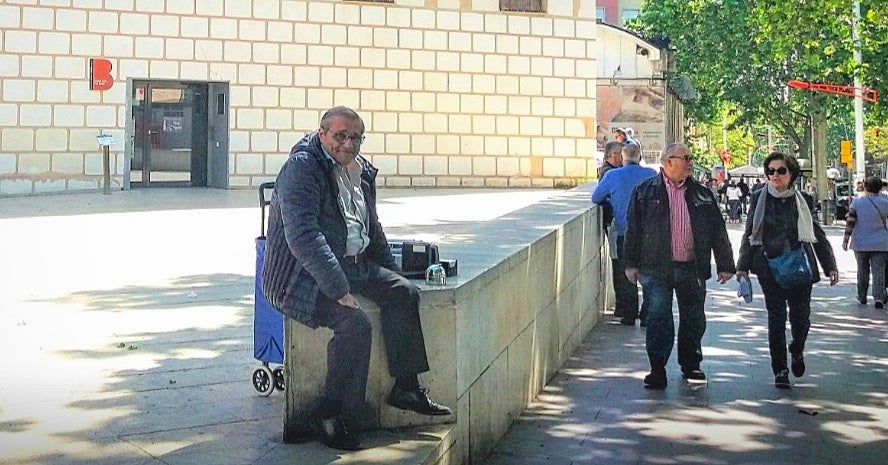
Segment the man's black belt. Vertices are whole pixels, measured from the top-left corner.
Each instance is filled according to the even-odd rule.
[[[348,256],[344,256],[342,261],[343,263],[354,264],[362,263],[362,262],[366,261],[366,254],[360,254]]]

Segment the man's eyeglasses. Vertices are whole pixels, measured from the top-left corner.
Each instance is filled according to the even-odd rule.
[[[351,141],[353,145],[359,145],[363,143],[365,139],[365,136],[361,134],[354,134],[350,135],[345,132],[339,132],[332,134],[333,139],[340,144],[344,143],[347,139]]]
[[[781,175],[785,175],[788,173],[788,169],[785,167],[780,167],[776,169],[769,168],[766,170],[767,176],[771,176],[775,174]]]
[[[690,155],[686,155],[682,156],[671,156],[667,158],[676,159],[680,159],[686,162],[690,162],[694,160],[694,157]]]

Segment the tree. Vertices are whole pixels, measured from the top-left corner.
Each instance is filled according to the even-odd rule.
[[[883,77],[888,71],[887,2],[872,0],[862,2],[861,42],[864,48],[864,67],[854,62],[851,28],[851,2],[842,0],[645,0],[640,18],[635,24],[641,34],[653,38],[665,38],[676,51],[677,73],[691,77],[700,99],[686,106],[687,114],[700,121],[714,121],[723,102],[733,103],[738,109],[737,127],[762,122],[773,125],[792,139],[800,155],[806,155],[813,144],[819,162],[817,172],[825,174],[827,123],[831,114],[851,112],[852,99],[807,91],[790,90],[786,84],[788,80],[841,84],[851,84],[854,70],[860,69],[867,86],[881,91],[886,84]]]
[[[864,142],[868,157],[872,157],[872,162],[880,164],[888,161],[888,130],[885,128],[877,126],[873,126],[864,131]]]

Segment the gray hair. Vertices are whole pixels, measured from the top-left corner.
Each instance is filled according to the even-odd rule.
[[[613,153],[620,153],[623,147],[623,143],[618,141],[611,141],[606,144],[604,150],[605,157],[606,157]]]
[[[641,159],[641,151],[639,146],[635,144],[629,144],[622,147],[622,155],[624,164],[638,164]]]
[[[351,108],[344,106],[336,106],[326,111],[323,115],[320,122],[320,128],[324,130],[328,130],[333,120],[338,117],[343,117],[351,121],[359,122],[363,133],[365,125],[361,117]]]
[[[672,157],[676,151],[680,149],[689,154],[691,153],[689,149],[685,144],[678,142],[668,145],[663,151],[660,157],[660,163],[665,164],[667,158]]]

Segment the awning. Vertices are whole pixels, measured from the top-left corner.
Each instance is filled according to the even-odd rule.
[[[763,168],[751,165],[746,165],[740,167],[729,170],[729,174],[734,177],[758,177],[764,175]]]

